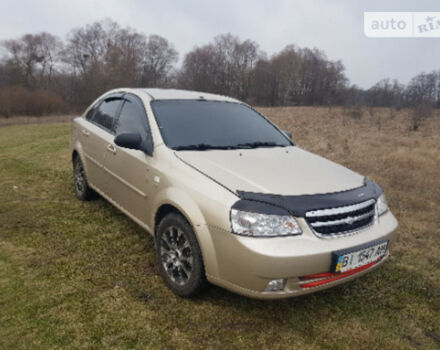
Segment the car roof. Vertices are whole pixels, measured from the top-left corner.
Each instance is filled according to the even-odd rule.
[[[233,98],[221,95],[214,94],[203,92],[186,90],[176,89],[149,88],[148,88],[124,88],[120,89],[116,89],[115,91],[122,92],[131,92],[138,95],[145,94],[152,100],[161,100],[184,99],[201,99],[219,101],[237,102],[241,103],[241,102]]]

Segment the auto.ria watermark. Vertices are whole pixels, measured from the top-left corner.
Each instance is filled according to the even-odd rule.
[[[391,38],[395,37],[410,38],[440,38],[440,12],[364,12],[364,32],[367,37],[378,38]]]

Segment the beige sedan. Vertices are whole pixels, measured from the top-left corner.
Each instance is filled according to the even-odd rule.
[[[165,283],[180,296],[194,296],[208,281],[243,295],[259,298],[285,298],[321,290],[353,279],[380,266],[388,257],[397,222],[388,208],[382,189],[374,182],[350,170],[298,147],[290,137],[249,106],[232,98],[200,92],[160,89],[116,89],[101,96],[79,117],[73,121],[71,144],[75,191],[78,199],[89,200],[99,194],[154,236],[158,266]]]

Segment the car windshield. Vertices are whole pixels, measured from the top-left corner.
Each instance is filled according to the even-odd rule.
[[[257,112],[243,104],[227,102],[199,100],[158,100],[151,103],[152,108],[165,143],[169,147],[176,150],[196,150],[253,148],[266,147],[285,147],[293,144],[285,135],[278,130],[267,120]]]

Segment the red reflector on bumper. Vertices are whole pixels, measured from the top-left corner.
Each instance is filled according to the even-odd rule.
[[[381,260],[379,259],[370,263],[351,270],[340,273],[327,272],[309,275],[304,276],[300,277],[300,284],[302,288],[310,288],[319,286],[350,276],[365,270],[371,267]]]

